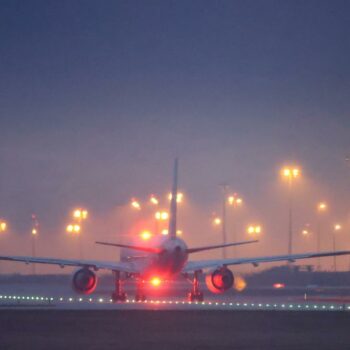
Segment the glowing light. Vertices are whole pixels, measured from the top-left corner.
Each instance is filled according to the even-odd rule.
[[[247,286],[247,284],[243,277],[239,276],[237,276],[236,278],[235,276],[234,283],[234,289],[240,292],[244,290]]]
[[[306,236],[309,235],[309,231],[307,229],[303,229],[305,230],[302,230],[302,235]]]
[[[178,203],[182,203],[183,202],[184,194],[182,192],[178,192],[177,194],[177,198],[176,202]],[[172,198],[172,193],[169,193],[168,195],[168,199],[171,200]]]
[[[282,175],[285,177],[290,179],[299,177],[301,173],[300,169],[295,167],[294,168],[290,167],[286,167],[282,169]]]
[[[337,231],[341,230],[342,228],[343,227],[339,224],[335,224],[334,226],[334,230]]]
[[[82,230],[81,229],[80,225],[76,224],[69,224],[68,226],[67,224],[66,231],[69,233],[78,233]]]
[[[75,209],[73,212],[73,217],[76,219],[87,219],[88,215],[88,211],[84,209]]]
[[[243,202],[242,198],[238,197],[236,193],[232,195],[227,198],[228,204],[231,205],[236,206],[240,206]]]
[[[273,288],[277,289],[281,289],[285,288],[285,284],[283,283],[274,283],[273,286]]]
[[[150,199],[150,203],[154,205],[158,205],[159,203],[158,199],[153,195],[151,195]]]
[[[328,207],[326,202],[320,202],[319,204],[318,202],[317,208],[319,212],[321,212],[326,211]]]
[[[132,199],[131,204],[132,208],[139,210],[141,209],[141,205],[140,205],[139,201],[135,200],[137,199]]]
[[[155,214],[155,218],[158,220],[164,221],[168,219],[169,217],[169,216],[168,212],[164,211],[157,211]]]
[[[156,287],[160,286],[161,282],[161,279],[157,277],[153,277],[150,281],[153,286]]]
[[[222,225],[221,224],[221,218],[217,217],[216,216],[213,220],[213,224],[216,226]]]
[[[37,235],[38,232],[36,228],[33,228],[31,232],[33,236]]]
[[[0,221],[0,232],[3,232],[7,230],[7,223],[4,221]]]
[[[144,231],[142,231],[140,235],[140,237],[144,240],[148,240],[152,237],[152,233],[146,230]]]
[[[259,225],[251,225],[247,227],[247,233],[250,234],[260,234],[262,231],[262,227]]]
[[[162,235],[168,235],[169,233],[168,229],[163,229],[161,232]],[[177,230],[176,232],[178,236],[181,236],[183,234],[182,230]]]

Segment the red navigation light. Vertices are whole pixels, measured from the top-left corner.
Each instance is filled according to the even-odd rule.
[[[144,231],[142,231],[140,235],[141,239],[144,240],[148,240],[152,237],[152,233],[146,230]]]
[[[152,285],[152,286],[156,287],[160,286],[161,282],[161,279],[157,277],[153,277],[150,281]]]
[[[285,288],[285,284],[283,283],[274,283],[273,286],[273,288],[277,289],[281,289]]]

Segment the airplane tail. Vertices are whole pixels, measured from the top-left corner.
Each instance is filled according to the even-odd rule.
[[[177,228],[177,194],[178,172],[178,158],[176,158],[174,164],[173,182],[171,196],[170,207],[169,228],[168,233],[169,231],[169,236],[172,240],[176,238]]]

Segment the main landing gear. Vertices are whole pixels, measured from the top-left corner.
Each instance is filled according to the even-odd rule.
[[[135,298],[135,301],[139,302],[142,301],[142,302],[146,300],[146,297],[144,293],[144,284],[143,280],[139,279],[137,282],[137,286]]]
[[[188,300],[192,302],[193,301],[197,301],[202,302],[204,299],[203,294],[199,289],[199,281],[198,279],[200,271],[195,271],[194,274],[193,280],[191,281],[192,285],[192,291],[188,293]]]
[[[126,299],[126,293],[122,291],[120,276],[120,272],[119,271],[115,271],[114,275],[115,279],[115,291],[113,292],[111,297],[112,297],[113,302],[124,302]]]

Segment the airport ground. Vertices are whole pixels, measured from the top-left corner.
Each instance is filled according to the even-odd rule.
[[[109,301],[112,286],[110,279],[101,279],[97,289],[91,296],[77,296],[71,289],[69,276],[8,276],[2,275],[0,281],[0,350],[37,350],[76,349],[80,347],[85,350],[172,349],[220,350],[237,349],[247,350],[254,349],[302,349],[341,349],[348,350],[350,346],[350,292],[346,278],[341,278],[343,286],[331,285],[301,287],[296,281],[293,286],[286,280],[287,286],[281,290],[270,287],[272,282],[280,281],[280,275],[263,284],[259,279],[258,287],[247,288],[242,294],[232,290],[222,295],[212,295],[203,287],[206,298],[206,303],[190,304],[184,302],[186,294],[190,287],[188,283],[179,281],[155,290],[150,290],[148,303],[134,303],[134,285],[125,286],[130,300],[126,303],[114,304]],[[325,280],[325,278],[316,279],[314,275],[307,283]],[[331,277],[327,275],[326,281],[331,281]]]
[[[349,313],[341,312],[330,312],[320,313],[316,311],[307,312],[269,311],[188,311],[94,310],[85,311],[61,310],[1,310],[0,315],[0,348],[4,350],[79,349],[89,350],[130,349],[198,350],[259,349],[308,350],[312,349],[323,350],[329,349],[348,350],[350,342],[350,320]]]

